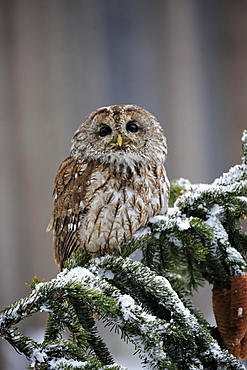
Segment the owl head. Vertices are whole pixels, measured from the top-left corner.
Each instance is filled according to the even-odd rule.
[[[141,157],[145,159],[152,157],[164,161],[167,153],[166,139],[162,128],[154,116],[147,111],[135,105],[112,105],[114,106],[103,107],[98,109],[91,113],[87,119],[82,123],[72,139],[72,143],[71,154],[78,159],[95,158],[110,161],[114,160],[137,159]]]

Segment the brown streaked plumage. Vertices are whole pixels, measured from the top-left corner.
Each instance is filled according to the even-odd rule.
[[[53,215],[48,229],[53,229],[54,238],[53,243],[55,260],[62,270],[65,261],[77,248],[84,248],[96,257],[104,255],[115,249],[119,249],[122,243],[130,239],[137,230],[147,225],[149,217],[166,213],[169,193],[169,184],[164,165],[167,153],[166,140],[162,129],[156,118],[147,111],[135,105],[117,105],[97,109],[82,123],[72,139],[71,154],[59,167],[55,181]]]

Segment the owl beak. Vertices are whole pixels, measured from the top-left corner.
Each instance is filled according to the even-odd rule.
[[[123,138],[122,137],[119,133],[117,139],[117,141],[118,146],[120,146],[121,147],[123,142]]]

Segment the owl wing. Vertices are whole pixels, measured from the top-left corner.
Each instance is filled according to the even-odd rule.
[[[78,162],[74,157],[68,157],[61,165],[58,170],[55,181],[54,195],[54,209],[51,221],[46,231],[53,230],[53,243],[54,255],[56,262],[62,270],[65,261],[69,258],[72,253],[80,247],[80,239],[79,235],[80,223],[82,216],[86,211],[85,196],[86,189],[88,185],[88,180],[91,175],[92,167],[84,162]]]

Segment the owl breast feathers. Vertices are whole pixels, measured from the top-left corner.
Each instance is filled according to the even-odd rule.
[[[169,186],[164,165],[167,152],[166,141],[162,128],[153,115],[138,106],[132,105],[118,105],[100,108],[94,111],[81,125],[75,134],[72,140],[71,154],[59,167],[55,181],[54,198],[54,209],[52,219],[48,228],[53,230],[53,243],[55,260],[61,269],[72,253],[79,248],[84,248],[95,257],[101,256],[120,248],[121,244],[129,240],[137,230],[147,225],[149,218],[157,214],[165,214],[167,209]]]

